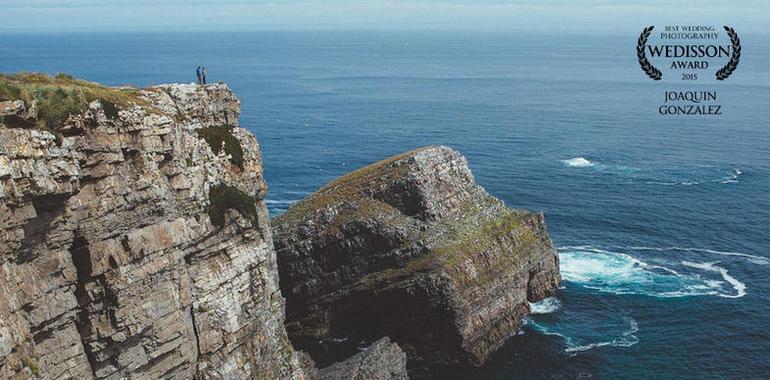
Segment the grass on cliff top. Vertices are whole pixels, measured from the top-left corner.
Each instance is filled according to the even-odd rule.
[[[408,171],[408,165],[389,166],[394,163],[431,147],[423,147],[403,153],[366,166],[336,179],[321,188],[306,198],[294,204],[283,214],[276,218],[276,223],[297,223],[306,215],[326,206],[345,200],[362,199],[367,189],[375,189],[378,185],[399,179]]]
[[[69,75],[61,74],[54,76],[38,73],[22,73],[13,74],[0,74],[0,101],[23,100],[28,108],[34,101],[38,109],[38,115],[37,126],[42,129],[55,130],[65,122],[69,116],[83,112],[91,101],[99,100],[102,105],[107,117],[113,119],[118,117],[118,106],[127,107],[133,104],[145,105],[146,101],[140,97],[140,90],[130,88],[111,88],[95,83],[76,79]]]
[[[198,137],[202,138],[208,143],[214,154],[219,154],[222,149],[230,156],[230,159],[234,164],[243,169],[243,155],[244,153],[240,142],[232,133],[232,126],[223,126],[202,127],[196,130]]]

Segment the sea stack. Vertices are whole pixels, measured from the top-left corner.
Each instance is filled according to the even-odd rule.
[[[465,158],[453,149],[442,146],[429,146],[405,153],[368,166],[337,179],[291,207],[286,213],[273,220],[273,234],[278,256],[281,289],[287,300],[287,329],[294,342],[342,337],[372,341],[386,335],[407,352],[410,358],[429,362],[481,364],[521,327],[523,318],[529,311],[529,303],[540,300],[554,293],[560,280],[557,254],[546,230],[543,215],[510,208],[476,184]]]

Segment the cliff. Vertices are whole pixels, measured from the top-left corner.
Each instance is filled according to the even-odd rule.
[[[432,362],[480,364],[520,328],[523,318],[529,311],[528,301],[537,301],[553,293],[559,282],[558,257],[546,230],[543,215],[511,209],[476,184],[464,157],[448,147],[434,146],[415,150],[374,164],[337,179],[291,207],[287,212],[273,221],[274,238],[278,255],[281,288],[287,300],[287,328],[293,341],[300,343],[335,337],[374,340],[386,335],[405,349],[410,358]]]
[[[146,89],[110,88],[68,77],[26,74],[0,77],[0,255],[0,378],[34,377],[53,379],[76,378],[303,378],[302,371],[283,327],[284,301],[278,289],[278,272],[264,196],[267,191],[256,137],[238,127],[239,101],[225,85],[162,85]]]

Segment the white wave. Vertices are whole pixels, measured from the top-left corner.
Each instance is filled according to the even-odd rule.
[[[739,182],[738,180],[739,176],[744,173],[738,168],[734,168],[731,174],[725,177],[720,180],[720,183],[725,184],[731,183],[735,183]]]
[[[643,295],[662,298],[713,295],[731,298],[744,296],[746,285],[729,275],[725,269],[712,264],[706,265],[691,263],[696,265],[687,265],[680,262],[663,265],[658,263],[650,264],[625,253],[608,251],[593,247],[580,246],[576,247],[560,247],[560,268],[563,280],[577,284],[587,289],[620,295]],[[724,281],[728,282],[735,290],[735,294],[724,289],[724,282],[699,273],[693,273],[692,269],[698,269],[702,271],[719,273]],[[683,273],[673,268],[683,266]]]
[[[549,297],[534,303],[529,303],[530,309],[530,314],[547,314],[555,312],[561,309],[562,306],[560,301],[554,297]]]
[[[589,167],[594,165],[594,163],[590,161],[583,157],[577,157],[570,159],[566,160],[562,160],[562,162],[571,167]]]
[[[688,186],[704,184],[711,183],[719,183],[723,184],[734,183],[739,183],[739,176],[743,174],[743,173],[739,168],[735,168],[727,175],[717,179],[697,181],[682,181],[678,182],[664,181],[646,181],[645,184],[650,184],[668,186]]]
[[[284,200],[280,199],[278,200],[266,199],[266,203],[268,204],[275,205],[290,205],[298,201],[296,200]]]
[[[698,252],[723,256],[741,257],[757,265],[766,265],[770,264],[770,259],[760,256],[740,252],[724,251],[715,250],[703,248],[681,247],[672,246],[670,247],[656,247],[634,246],[615,246],[614,248],[620,249],[633,250],[662,251],[675,251]]]
[[[667,186],[688,186],[697,185],[701,183],[701,182],[694,181],[678,182],[667,182],[649,181],[644,182],[647,184],[651,184]]]
[[[574,346],[568,346],[564,352],[576,354],[580,352],[584,352],[594,348],[607,346],[622,347],[631,347],[639,342],[639,338],[634,335],[639,330],[637,322],[632,318],[627,318],[629,325],[629,329],[623,332],[621,336],[608,341],[604,341]]]
[[[729,274],[727,269],[714,265],[717,263],[696,263],[688,261],[682,261],[683,265],[708,271],[720,273],[723,278],[735,289],[736,295],[718,294],[719,296],[727,298],[740,298],[746,295],[746,285],[734,277]]]
[[[634,345],[640,341],[635,335],[639,330],[637,322],[631,317],[625,317],[624,320],[628,323],[628,327],[621,332],[619,336],[612,337],[608,340],[604,340],[590,343],[578,343],[581,339],[577,337],[572,337],[554,330],[559,328],[555,326],[549,326],[537,323],[530,318],[525,319],[525,324],[541,335],[554,336],[561,338],[564,342],[566,347],[564,352],[572,354],[571,356],[577,355],[578,353],[587,351],[594,348],[606,346],[625,347],[629,347]]]
[[[570,337],[558,332],[553,331],[547,327],[543,325],[534,322],[531,318],[527,318],[524,320],[524,324],[532,328],[540,334],[545,335],[552,336],[556,336],[564,340],[568,347],[574,346],[573,339]]]

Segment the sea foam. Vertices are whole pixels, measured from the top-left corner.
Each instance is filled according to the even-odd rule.
[[[743,297],[746,293],[746,285],[728,273],[727,269],[714,265],[717,263],[697,263],[686,261],[682,261],[683,265],[708,271],[720,273],[724,280],[731,284],[736,291],[736,294],[732,295],[726,294],[718,294],[719,296],[727,298],[738,298]]]
[[[700,253],[704,255],[715,255],[741,258],[758,265],[766,265],[770,264],[770,259],[765,257],[750,254],[741,252],[713,250],[715,249],[687,247],[678,247],[674,246],[668,247],[657,247],[635,246],[618,246],[614,248],[625,250],[648,251],[658,251],[662,252],[667,251],[676,251]]]
[[[655,263],[647,263],[626,253],[609,251],[591,247],[560,247],[560,267],[562,276],[565,281],[596,291],[621,295],[642,295],[663,298],[710,295],[731,298],[738,298],[746,295],[746,285],[728,273],[727,269],[717,266],[713,263],[698,263],[690,261]],[[722,278],[716,277],[712,273],[718,273]]]
[[[736,183],[740,181],[738,181],[739,176],[744,173],[740,170],[741,169],[736,168],[727,176],[721,179],[720,182],[722,184]]]
[[[529,304],[531,314],[547,314],[555,312],[561,309],[562,306],[560,301],[554,297],[549,297],[534,303]]]
[[[530,318],[525,319],[525,325],[540,334],[559,337],[564,341],[565,347],[564,351],[572,356],[595,348],[608,346],[619,347],[629,347],[634,345],[639,342],[639,338],[634,335],[640,330],[635,319],[629,316],[625,316],[620,322],[617,327],[616,333],[607,334],[607,327],[609,326],[604,325],[597,329],[586,326],[582,324],[555,324],[540,323]]]
[[[594,165],[594,163],[583,157],[577,157],[569,159],[566,160],[562,160],[562,162],[571,167],[589,167]]]
[[[723,184],[739,183],[739,178],[743,173],[740,168],[735,168],[730,171],[730,173],[721,177],[715,179],[712,177],[711,179],[707,178],[702,178],[705,175],[701,174],[701,178],[670,181],[656,180],[649,180],[644,182],[647,184],[670,186],[688,186],[710,184],[716,183]]]
[[[579,345],[568,345],[564,352],[578,354],[576,353],[587,351],[594,348],[607,346],[620,347],[631,347],[640,341],[634,334],[638,332],[639,330],[637,322],[632,318],[628,317],[627,320],[629,324],[628,329],[623,332],[621,336],[615,337],[609,340]]]
[[[297,202],[297,200],[288,200],[280,199],[276,200],[272,199],[266,199],[266,203],[270,205],[291,205]]]

